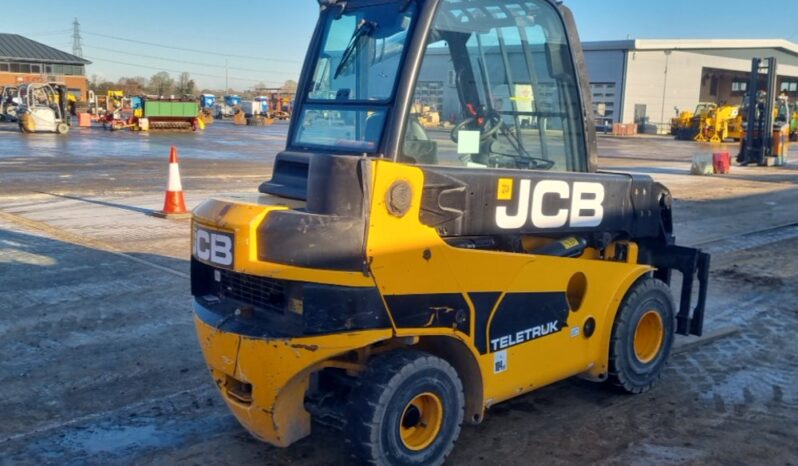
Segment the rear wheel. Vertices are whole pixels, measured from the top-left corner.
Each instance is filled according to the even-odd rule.
[[[350,416],[346,425],[347,440],[355,457],[367,464],[392,465],[440,465],[451,451],[459,434],[463,418],[464,400],[462,384],[455,370],[444,360],[419,351],[401,350],[376,357],[362,375],[351,397],[347,411]]]
[[[69,131],[69,125],[66,125],[68,124],[62,122],[58,124],[56,128],[56,132],[59,134],[67,134]]]
[[[674,303],[669,287],[661,280],[646,278],[635,284],[626,297],[616,317],[612,335],[610,350],[610,372],[609,382],[627,392],[636,394],[648,391],[660,377],[669,356],[674,337]]]

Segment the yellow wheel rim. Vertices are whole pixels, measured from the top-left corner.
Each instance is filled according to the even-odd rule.
[[[433,393],[427,392],[414,397],[405,407],[400,422],[400,436],[405,447],[413,451],[420,451],[432,444],[440,432],[443,419],[443,405],[441,399]]]
[[[643,363],[648,363],[655,359],[659,353],[664,339],[664,327],[662,318],[658,312],[651,310],[643,315],[638,322],[634,339],[634,347],[636,356],[639,361]]]

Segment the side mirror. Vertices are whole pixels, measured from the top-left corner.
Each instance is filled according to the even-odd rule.
[[[554,42],[546,42],[546,56],[551,77],[557,80],[569,82],[573,82],[575,73],[573,67],[570,52],[566,44]]]

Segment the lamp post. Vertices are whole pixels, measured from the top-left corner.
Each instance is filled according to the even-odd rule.
[[[672,50],[665,50],[664,52],[666,57],[664,73],[664,77],[662,95],[661,115],[659,123],[661,124],[664,123],[665,102],[666,98],[667,87],[667,83],[669,67],[669,60]]]

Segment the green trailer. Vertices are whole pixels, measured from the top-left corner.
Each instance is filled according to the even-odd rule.
[[[198,102],[191,100],[175,100],[153,99],[143,98],[142,101],[141,115],[138,119],[138,128],[143,131],[159,129],[178,130],[182,129],[187,130],[193,130],[204,129],[204,125],[199,118],[199,106]]]

